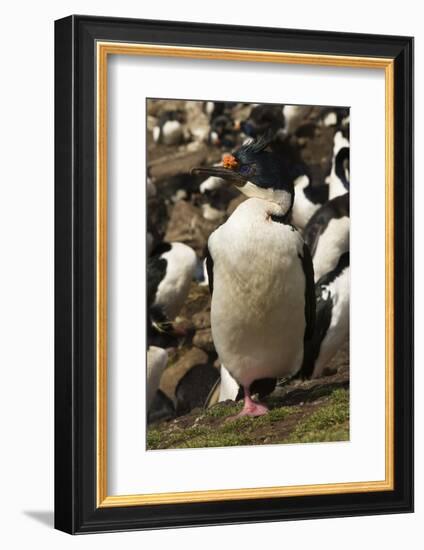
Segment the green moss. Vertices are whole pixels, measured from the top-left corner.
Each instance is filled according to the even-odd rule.
[[[164,439],[164,432],[162,431],[150,428],[147,432],[147,448],[150,449],[154,449],[159,448],[159,447],[161,443]]]
[[[327,441],[343,441],[349,439],[349,392],[346,390],[335,390],[332,394],[326,405],[315,412],[304,421],[299,422],[294,430],[285,441],[291,443],[320,442]]]
[[[229,417],[235,415],[240,411],[242,406],[241,402],[233,405],[227,405],[217,404],[213,406],[205,411],[205,416],[208,417],[214,418]]]
[[[162,427],[149,429],[147,439],[148,449],[175,448],[224,447],[229,446],[263,444],[265,440],[270,443],[298,443],[328,441],[341,441],[349,439],[349,392],[345,390],[335,390],[312,415],[305,411],[308,416],[303,415],[288,436],[282,436],[283,429],[287,435],[287,425],[284,421],[294,414],[301,413],[305,409],[297,406],[272,408],[267,415],[255,418],[248,417],[230,418],[240,411],[242,404],[219,404],[205,411],[197,417],[196,424],[184,429],[173,423]]]
[[[179,445],[179,448],[192,448],[215,447],[237,446],[242,445],[247,445],[251,443],[250,437],[245,433],[236,431],[228,432],[211,430],[192,439],[186,441]]]
[[[286,418],[291,415],[300,411],[300,407],[291,406],[293,407],[283,407],[271,409],[267,415],[261,418],[268,422],[273,422],[282,420]]]

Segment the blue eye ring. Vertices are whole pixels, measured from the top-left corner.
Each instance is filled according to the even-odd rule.
[[[242,165],[239,170],[239,173],[242,175],[250,175],[254,173],[255,172],[255,168],[254,165]]]

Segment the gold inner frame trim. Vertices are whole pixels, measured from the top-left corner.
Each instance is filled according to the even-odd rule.
[[[394,155],[394,60],[389,58],[378,58],[226,49],[172,46],[98,41],[96,45],[97,65],[97,225],[97,338],[96,346],[97,378],[97,507],[137,506],[153,504],[166,504],[314,495],[383,491],[394,490]],[[385,480],[340,483],[216,490],[108,496],[107,491],[107,63],[109,55],[129,55],[276,63],[357,68],[385,69],[385,124],[386,128],[385,159],[385,207],[386,227],[385,256],[385,297],[386,301],[385,322],[386,335],[385,342]]]

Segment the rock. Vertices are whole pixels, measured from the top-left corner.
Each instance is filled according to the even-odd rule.
[[[203,216],[201,210],[190,203],[185,201],[178,201],[175,205],[172,211],[165,237],[166,241],[171,242],[175,241],[184,243],[192,247],[200,258],[204,257],[203,256],[209,235],[220,225],[216,221],[206,220]]]
[[[199,348],[205,351],[210,353],[216,351],[213,342],[212,333],[210,328],[203,329],[197,330],[194,336],[193,340],[193,344]]]
[[[177,174],[188,174],[193,167],[201,165],[208,157],[208,148],[204,145],[196,147],[194,151],[187,150],[187,146],[183,145],[176,153],[175,148],[167,147],[172,151],[156,148],[162,153],[153,159],[153,155],[150,155],[149,159],[149,172],[151,176],[160,179],[176,175]]]
[[[163,374],[160,383],[160,390],[164,392],[175,404],[175,391],[179,382],[186,373],[194,366],[208,364],[208,355],[201,349],[194,347],[188,350],[182,350],[178,355],[177,360],[166,369]]]
[[[197,313],[206,311],[210,311],[210,307],[211,299],[209,289],[207,286],[203,286],[193,282],[190,289],[188,297],[180,312],[179,317],[187,319],[194,323],[194,318]],[[196,328],[205,328],[199,326]]]
[[[212,327],[211,326],[210,311],[210,307],[208,309],[195,314],[192,317],[192,322],[196,330],[208,328]]]

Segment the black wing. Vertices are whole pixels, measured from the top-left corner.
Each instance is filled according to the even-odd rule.
[[[208,247],[206,245],[206,269],[207,271],[209,288],[211,296],[212,296],[213,292],[213,260],[210,254]]]
[[[303,233],[304,240],[308,247],[313,258],[315,254],[318,242],[321,235],[327,226],[328,222],[325,215],[326,211],[326,205],[322,206],[324,207],[319,208],[315,214],[311,217],[306,226]]]
[[[320,352],[322,342],[327,332],[330,325],[332,312],[332,300],[331,296],[325,297],[322,293],[322,286],[318,284],[316,286],[316,316],[315,329],[312,338],[305,342],[303,362],[300,373],[302,378],[309,378],[312,376],[314,369],[316,360]]]
[[[306,351],[314,335],[315,328],[316,308],[316,302],[313,265],[311,255],[308,246],[304,242],[303,249],[303,255],[299,254],[305,278],[305,319],[306,323],[304,335],[304,359],[307,354]],[[301,375],[305,377],[309,376],[313,373],[308,373],[309,367],[304,360],[301,369]]]
[[[154,256],[156,257],[149,258],[147,264],[147,299],[148,307],[152,306],[155,300],[157,290],[160,283],[165,276],[167,267],[167,260],[158,256]]]
[[[349,193],[346,193],[329,201],[316,211],[307,224],[303,233],[304,241],[308,245],[312,258],[315,254],[320,236],[325,230],[332,219],[349,216]]]
[[[301,260],[303,270],[305,277],[305,318],[306,322],[305,333],[305,340],[309,340],[313,334],[315,325],[316,303],[315,293],[314,272],[313,264],[310,252],[308,246],[304,242],[303,249],[303,256],[299,256]]]

